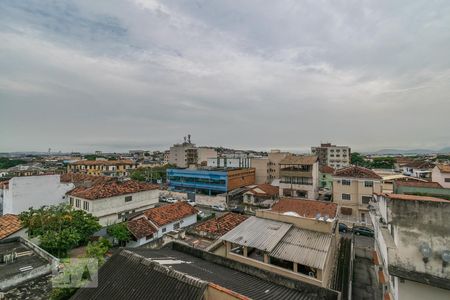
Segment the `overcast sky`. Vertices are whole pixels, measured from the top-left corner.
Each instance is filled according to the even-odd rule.
[[[450,145],[450,1],[359,1],[209,1],[86,0],[70,1],[34,1],[0,0],[0,151],[31,150],[95,151],[121,151],[131,149],[164,149],[190,133],[194,142],[201,145],[262,149],[278,148],[303,150],[324,141],[348,145],[357,150],[371,150],[389,147],[406,148],[439,148]]]

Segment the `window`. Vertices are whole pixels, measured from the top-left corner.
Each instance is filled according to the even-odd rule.
[[[80,199],[76,199],[76,207],[79,208],[80,208],[81,202],[81,200]]]
[[[132,196],[126,196],[125,198],[125,202],[129,202],[132,201]]]
[[[349,194],[343,193],[342,196],[342,200],[351,200],[351,195]]]
[[[341,214],[344,215],[352,215],[352,208],[345,207],[341,207]]]
[[[343,179],[342,181],[342,185],[351,185],[351,180]]]
[[[173,226],[174,230],[176,230],[180,228],[180,223],[175,223]]]
[[[369,204],[370,200],[371,202],[372,196],[362,196],[362,203],[365,204]]]
[[[74,202],[73,199],[74,201],[73,197],[70,197],[69,200],[71,206],[73,206]]]
[[[444,181],[446,182],[450,182],[450,178],[445,178]]]
[[[83,208],[85,211],[89,211],[89,202],[85,201],[83,203]]]
[[[373,181],[365,181],[364,184],[365,187],[373,187]]]
[[[166,232],[166,228],[164,228],[166,227],[162,228],[162,233],[165,233]]]
[[[154,239],[153,238],[153,234],[149,234],[151,235],[146,236],[146,240]]]

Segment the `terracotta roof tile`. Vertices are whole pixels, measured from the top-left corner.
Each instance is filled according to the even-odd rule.
[[[139,219],[132,220],[127,222],[127,227],[130,232],[138,239],[148,236],[158,231],[157,230],[146,218],[137,218]]]
[[[179,202],[159,207],[150,209],[144,212],[144,215],[152,222],[157,226],[162,226],[176,221],[184,218],[191,215],[197,214],[197,210],[185,201],[179,201]]]
[[[331,218],[335,218],[337,210],[337,203],[314,200],[300,199],[282,198],[272,206],[271,210],[277,212],[281,213],[290,212],[294,212],[301,216],[309,218],[314,218],[319,212],[322,216],[327,215]]]
[[[246,193],[250,193],[254,195],[261,196],[268,196],[272,197],[273,196],[277,196],[279,193],[279,188],[275,186],[268,184],[260,184],[258,185],[253,187],[249,189]]]
[[[317,156],[311,155],[289,155],[282,159],[279,164],[283,165],[286,164],[290,164],[309,165],[313,165],[318,160]]]
[[[396,179],[395,184],[396,186],[400,186],[417,187],[439,188],[444,188],[437,182],[417,181],[413,180],[403,181],[397,181]]]
[[[333,174],[335,171],[335,169],[327,165],[326,166],[322,166],[319,168],[319,172],[325,174]]]
[[[126,165],[131,165],[135,164],[133,161],[129,160],[98,160],[94,161],[86,160],[80,160],[78,161],[69,163],[69,165]]]
[[[22,229],[21,221],[17,215],[9,214],[5,214],[7,215],[0,216],[0,239],[2,239]]]
[[[65,173],[60,176],[60,182],[65,183],[74,183],[76,187],[77,186],[84,185],[92,185],[104,182],[116,180],[114,178],[106,176],[97,176],[80,173]]]
[[[450,200],[443,199],[435,197],[423,196],[414,195],[400,194],[386,194],[385,196],[393,200],[397,200],[416,201],[422,201],[437,202],[450,203]]]
[[[383,178],[371,170],[363,167],[357,166],[350,166],[337,170],[334,174],[334,176],[341,177],[362,178],[377,179],[381,179]]]
[[[68,193],[69,195],[85,199],[92,200],[112,197],[122,195],[135,193],[145,191],[158,189],[160,187],[157,185],[144,183],[132,180],[121,182],[115,179],[110,181],[98,183],[93,185],[89,187],[85,187],[81,186],[74,189]]]
[[[196,226],[195,229],[196,231],[205,232],[215,235],[219,237],[225,234],[229,231],[233,229],[248,218],[248,216],[243,215],[229,212],[219,217],[208,220]]]
[[[437,165],[437,166],[442,173],[450,173],[450,165]]]

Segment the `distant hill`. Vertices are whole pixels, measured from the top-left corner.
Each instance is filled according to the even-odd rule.
[[[429,154],[442,153],[447,154],[445,153],[450,153],[450,147],[446,147],[438,150],[426,149],[382,149],[375,152],[374,153],[374,154],[383,155],[393,154],[397,155],[402,154],[410,154],[408,155],[417,154]]]

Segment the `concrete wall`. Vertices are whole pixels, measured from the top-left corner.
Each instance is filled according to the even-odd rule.
[[[89,203],[89,210],[86,211],[99,218],[99,223],[104,226],[123,221],[118,216],[119,213],[145,210],[154,207],[157,202],[158,204],[159,198],[160,190],[150,190],[141,192],[94,200],[89,200],[71,196],[69,196],[69,202],[71,197],[73,200],[73,205],[75,209],[83,209],[83,202]],[[125,202],[125,197],[132,195],[132,201]],[[80,199],[80,207],[76,208],[76,199]]]
[[[71,183],[60,183],[60,175],[43,175],[41,176],[37,176],[15,177],[9,180],[9,188],[4,190],[3,203],[3,214],[18,214],[29,209],[31,207],[38,208],[45,205],[54,205],[67,202],[65,194],[76,186]]]
[[[432,171],[432,181],[434,182],[438,182],[442,186],[445,188],[450,188],[450,173],[442,173],[438,167],[436,166],[435,166]]]
[[[227,184],[227,190],[230,191],[234,189],[250,185],[255,184],[255,169],[251,168],[246,169],[232,170],[227,172],[228,177]]]
[[[447,290],[434,287],[416,282],[407,280],[402,281],[398,280],[398,299],[401,300],[405,299],[406,300],[421,300],[425,299],[434,300],[446,300],[450,299],[450,290]]]
[[[208,158],[215,157],[217,157],[217,151],[213,149],[200,147],[201,148],[197,148],[197,163],[199,164],[206,163],[208,160]]]
[[[250,165],[251,167],[255,169],[255,183],[258,184],[268,183],[269,181],[268,166],[269,160],[266,156],[261,158],[251,158]]]

